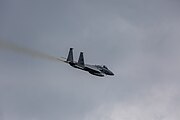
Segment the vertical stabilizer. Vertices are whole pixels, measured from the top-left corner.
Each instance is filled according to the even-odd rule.
[[[68,56],[66,61],[69,62],[73,62],[73,48],[70,48]]]
[[[84,66],[84,61],[83,52],[80,52],[79,60],[78,61],[78,65]]]

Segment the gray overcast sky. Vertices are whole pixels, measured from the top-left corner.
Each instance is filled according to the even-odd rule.
[[[0,49],[0,120],[98,120],[180,120],[180,73],[179,75],[180,67],[180,13],[180,1],[176,0],[0,0],[0,37],[1,41],[6,41],[54,56],[58,57],[62,56],[66,57],[70,47],[75,47],[74,56],[77,60],[80,51],[84,51],[85,60],[87,63],[98,64],[106,64],[115,74],[114,78],[107,76],[103,78],[93,76],[83,71],[77,70],[63,63],[54,61],[47,59],[11,51],[1,44]]]

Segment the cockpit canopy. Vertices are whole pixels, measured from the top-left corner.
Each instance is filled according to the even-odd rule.
[[[103,68],[108,70],[108,68],[104,65],[94,65],[99,68]]]
[[[108,69],[104,64],[103,67],[103,68]]]

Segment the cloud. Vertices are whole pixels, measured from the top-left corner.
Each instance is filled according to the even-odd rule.
[[[85,117],[85,120],[135,120],[145,120],[143,119],[150,120],[170,120],[168,119],[174,120],[178,120],[180,117],[179,113],[180,109],[178,106],[180,104],[179,99],[180,99],[179,95],[179,88],[174,84],[161,83],[156,85],[155,85],[147,92],[143,92],[143,91],[136,96],[126,101],[121,101],[114,103],[108,104],[110,103],[106,103],[99,106]]]
[[[9,52],[1,49],[0,54],[0,119],[5,120],[33,120],[31,119],[40,120],[58,119],[69,120],[89,120],[93,119],[113,120],[152,119],[163,120],[170,119],[175,120],[179,119],[179,78],[180,64],[179,32],[180,30],[179,1],[173,0],[129,0],[123,1],[111,0],[113,1],[103,0],[88,1],[80,0],[75,1],[59,0],[61,1],[54,0],[50,1],[46,0],[33,1],[9,0],[1,1],[0,14],[1,17],[0,22],[0,37],[24,47],[25,49],[13,44],[5,44],[0,41],[0,48],[4,47],[17,52]],[[83,71],[77,70],[65,64],[54,62],[54,57],[48,55],[66,57],[70,46],[75,48],[74,55],[77,60],[80,51],[84,51],[85,60],[87,63],[98,64],[106,64],[115,74],[115,76],[101,78],[90,75]],[[41,53],[27,49],[26,46],[31,49],[44,52]],[[34,57],[24,56],[18,52],[27,54]],[[45,58],[51,61],[43,60]]]

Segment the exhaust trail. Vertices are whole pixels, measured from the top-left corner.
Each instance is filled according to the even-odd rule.
[[[66,61],[62,58],[60,58],[53,56],[37,51],[27,48],[23,47],[11,42],[5,41],[0,40],[0,49],[2,49],[14,52],[23,54],[28,55],[32,57],[44,59],[55,61],[60,61],[64,62]]]

